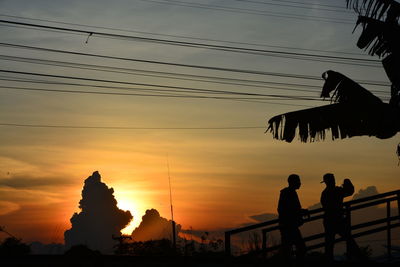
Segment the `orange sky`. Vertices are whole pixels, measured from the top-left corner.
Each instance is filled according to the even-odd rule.
[[[198,133],[163,133],[164,137],[148,143],[145,137],[138,143],[125,139],[131,134],[124,134],[118,142],[110,142],[101,149],[93,147],[99,142],[99,147],[103,146],[103,140],[91,140],[86,143],[72,144],[26,149],[23,157],[13,159],[2,157],[0,169],[11,173],[3,172],[1,177],[2,213],[0,220],[10,232],[29,240],[41,240],[45,242],[61,242],[63,231],[70,227],[69,219],[78,208],[83,182],[93,171],[98,170],[104,183],[113,188],[120,207],[131,211],[134,217],[131,227],[123,232],[127,233],[140,223],[140,219],[146,209],[157,208],[163,217],[170,218],[167,164],[167,152],[170,164],[175,220],[186,229],[191,227],[196,230],[210,230],[236,227],[245,222],[250,222],[249,216],[266,212],[275,213],[279,190],[286,186],[286,177],[292,172],[300,174],[303,184],[299,194],[302,204],[306,207],[318,202],[323,186],[319,183],[324,172],[335,172],[339,184],[344,177],[350,177],[358,190],[374,184],[380,192],[397,189],[398,183],[398,165],[392,149],[397,145],[395,139],[382,141],[370,138],[361,138],[306,144],[296,142],[289,144],[273,140],[261,131],[247,131],[242,134],[219,133],[202,135]],[[40,155],[30,155],[30,151],[39,151]],[[349,159],[343,162],[342,157]],[[174,141],[175,137],[182,141]],[[72,133],[62,133],[67,136]]]

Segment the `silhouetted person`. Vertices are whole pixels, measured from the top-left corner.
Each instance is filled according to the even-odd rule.
[[[333,255],[335,239],[335,235],[338,234],[348,242],[348,257],[355,256],[360,257],[360,249],[354,240],[351,236],[349,226],[346,222],[343,207],[343,199],[348,196],[351,196],[354,192],[354,187],[349,179],[344,179],[343,186],[336,186],[334,174],[328,173],[323,176],[323,181],[320,183],[325,183],[326,187],[321,194],[321,203],[324,210],[324,215],[323,222],[325,230],[325,253],[328,261],[333,261]]]
[[[296,260],[298,264],[302,264],[306,251],[306,247],[299,228],[303,223],[303,216],[308,214],[308,209],[302,209],[296,190],[300,188],[301,184],[300,177],[296,174],[291,174],[288,178],[288,182],[289,186],[280,191],[280,196],[278,205],[279,223],[281,235],[281,239],[283,256],[285,261],[290,261],[291,248],[294,244],[296,248]]]

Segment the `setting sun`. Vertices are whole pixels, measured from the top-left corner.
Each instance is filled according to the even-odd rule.
[[[133,216],[133,218],[129,224],[123,229],[121,230],[122,234],[129,235],[130,235],[135,228],[140,224],[140,221],[141,215],[145,212],[138,208],[138,207],[133,200],[126,199],[116,196],[117,201],[118,203],[117,205],[120,209],[125,210],[129,210]]]

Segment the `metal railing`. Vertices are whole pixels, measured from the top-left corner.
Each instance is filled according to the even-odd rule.
[[[354,238],[372,234],[383,231],[387,231],[387,251],[388,257],[391,257],[391,239],[392,241],[391,235],[392,229],[400,226],[400,190],[396,190],[364,198],[348,201],[343,203],[343,209],[344,209],[350,235]],[[268,221],[235,229],[225,232],[225,251],[227,255],[231,255],[231,236],[236,234],[254,230],[261,228],[262,240],[262,252],[271,252],[279,249],[280,245],[267,246],[267,233],[274,231],[279,230],[279,220],[277,219]],[[362,223],[351,225],[351,219],[352,211],[363,209],[370,207],[381,205],[386,203],[386,217]],[[304,220],[304,224],[323,219],[323,209],[321,208],[309,211],[310,217]],[[312,241],[324,238],[326,234],[322,233],[311,235],[303,238],[306,243]],[[324,247],[325,243],[324,241],[315,244],[307,246],[307,250],[311,250]],[[392,217],[391,210],[391,202],[397,202],[397,215]],[[364,229],[363,231],[352,234],[352,230],[361,230]],[[343,241],[343,238],[337,238],[335,242]],[[365,230],[365,228],[370,228],[374,226],[378,226],[372,229]],[[394,221],[399,220],[399,222]]]

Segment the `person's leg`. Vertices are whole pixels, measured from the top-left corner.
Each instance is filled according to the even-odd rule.
[[[338,224],[338,226],[337,233],[343,238],[346,240],[347,248],[347,255],[348,259],[352,259],[353,257],[360,258],[361,256],[361,251],[359,247],[355,241],[354,238],[352,238],[351,234],[344,220]]]
[[[293,233],[294,237],[293,242],[296,248],[296,259],[297,265],[303,265],[306,252],[306,246],[301,234],[300,230],[297,228],[295,228]]]
[[[325,256],[328,262],[329,261],[333,261],[334,257],[333,256],[334,247],[335,235],[335,231],[334,227],[331,223],[325,222],[324,221],[325,235]]]
[[[283,260],[286,264],[289,263],[290,263],[291,255],[291,250],[292,242],[291,237],[290,230],[286,228],[282,228],[280,229],[281,235],[281,251],[283,259]]]

